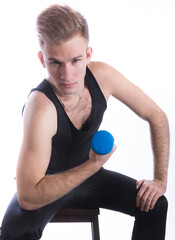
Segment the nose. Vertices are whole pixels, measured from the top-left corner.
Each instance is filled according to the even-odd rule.
[[[61,79],[68,82],[71,81],[72,77],[72,73],[71,66],[67,65],[65,65],[61,67],[60,72],[60,79]]]

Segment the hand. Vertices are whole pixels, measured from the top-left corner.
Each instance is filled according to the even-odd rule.
[[[139,180],[141,181],[137,181],[137,185],[136,188],[139,189],[136,200],[136,206],[140,208],[141,211],[143,211],[147,212],[152,209],[153,209],[159,197],[160,197],[165,193],[166,189],[166,185],[159,180]]]
[[[99,169],[106,163],[113,153],[117,148],[115,144],[114,145],[112,151],[110,153],[103,155],[96,154],[91,148],[89,155],[89,160],[94,163],[97,164]]]

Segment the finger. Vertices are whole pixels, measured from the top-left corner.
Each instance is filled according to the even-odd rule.
[[[158,194],[154,195],[154,196],[150,205],[150,209],[151,211],[154,207],[159,197],[159,195]]]
[[[159,197],[158,193],[157,195],[155,191],[151,191],[147,188],[145,188],[145,192],[143,193],[141,198],[140,201],[140,209],[141,211],[145,211],[147,212],[152,209],[154,208],[155,204]]]
[[[111,156],[114,152],[115,152],[117,148],[115,144],[113,145],[113,149],[111,150],[112,151],[105,155]]]
[[[136,182],[136,189],[139,189],[142,185],[144,183],[144,179],[142,180],[140,180]]]
[[[117,147],[115,143],[113,146],[112,152],[116,151]]]
[[[144,180],[139,180],[141,181],[137,181],[137,188],[139,189],[140,187],[140,189],[137,194],[136,201],[136,206],[139,207],[140,207],[141,201],[141,199],[145,191],[145,188],[143,184],[144,182]]]
[[[147,197],[144,208],[144,211],[148,212],[151,208],[151,204],[153,203],[153,200],[156,194],[154,193],[156,192],[150,192]]]
[[[151,201],[152,200],[149,200],[153,198],[149,198],[150,192],[147,190],[146,189],[142,196],[140,200],[140,210],[142,211],[146,211],[147,207],[150,205]]]

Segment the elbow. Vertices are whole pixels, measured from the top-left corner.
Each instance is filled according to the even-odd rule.
[[[165,112],[161,110],[158,116],[159,116],[159,120],[162,126],[164,127],[168,127],[169,123],[168,122],[168,118]]]
[[[150,125],[154,126],[167,127],[168,125],[168,119],[166,113],[159,108],[158,108],[152,112],[146,120],[150,123]]]
[[[18,201],[19,205],[21,208],[22,209],[28,211],[32,211],[37,209],[38,207],[31,201],[30,201],[23,197],[19,197],[19,194],[18,196]]]

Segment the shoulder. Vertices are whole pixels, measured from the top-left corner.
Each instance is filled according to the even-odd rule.
[[[24,128],[26,125],[29,129],[30,127],[34,128],[36,127],[39,129],[43,127],[43,128],[47,126],[55,126],[57,121],[57,116],[56,109],[54,105],[48,97],[43,93],[39,91],[33,91],[30,95],[26,103],[26,105],[24,111]],[[56,129],[52,128],[54,129],[49,129],[53,132],[56,132]]]
[[[116,82],[119,88],[121,78],[123,77],[121,74],[121,73],[111,66],[103,62],[90,62],[88,65],[88,67],[96,79],[107,101],[109,98],[109,96],[113,94],[113,91],[114,87],[116,84]]]
[[[90,62],[88,65],[88,67],[96,78],[97,78],[98,81],[105,81],[107,77],[109,82],[110,80],[112,81],[115,77],[116,81],[118,78],[121,78],[122,74],[115,68],[108,64],[103,62]]]
[[[53,114],[52,113],[56,112],[56,110],[53,103],[51,101],[45,94],[39,91],[33,91],[30,95],[26,103],[26,105],[24,111],[24,115],[28,113],[29,112],[34,114],[38,116],[38,115],[42,114],[41,115]]]
[[[98,78],[101,76],[103,79],[103,74],[106,73],[108,72],[106,71],[109,71],[110,66],[107,64],[103,62],[97,61],[91,61],[88,65],[88,67],[95,77]]]

